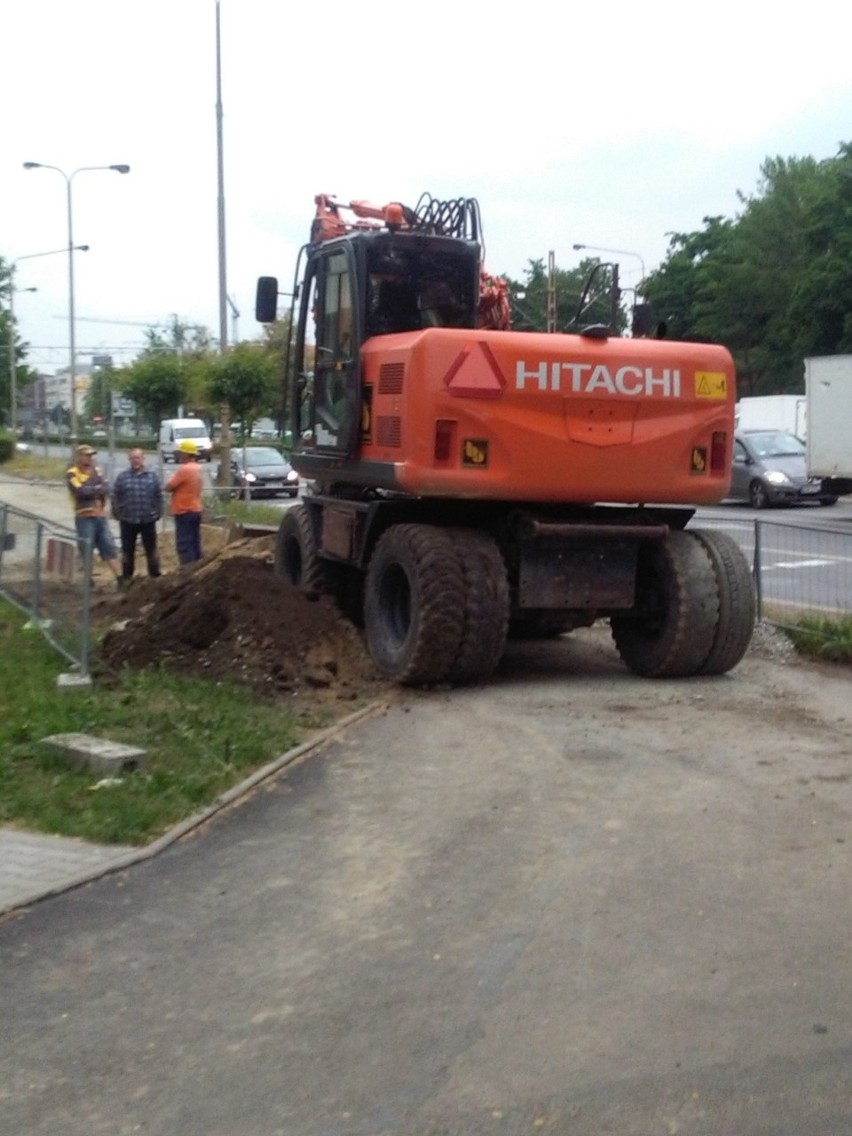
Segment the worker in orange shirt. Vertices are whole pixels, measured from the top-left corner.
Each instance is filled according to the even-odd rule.
[[[180,565],[184,565],[200,560],[202,556],[201,533],[203,474],[197,459],[197,445],[192,439],[184,439],[177,445],[179,468],[166,483],[164,488],[171,496],[171,512],[174,516],[176,549]]]

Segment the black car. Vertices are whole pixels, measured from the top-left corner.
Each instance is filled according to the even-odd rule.
[[[746,501],[755,509],[782,504],[818,503],[824,506],[835,505],[838,496],[826,491],[821,479],[808,477],[805,444],[796,436],[783,431],[771,430],[746,430],[735,434],[731,487],[729,499]]]
[[[299,490],[299,478],[297,473],[286,459],[273,447],[246,447],[235,451],[232,463],[232,484],[236,487],[238,496],[256,498],[284,495],[295,499]]]

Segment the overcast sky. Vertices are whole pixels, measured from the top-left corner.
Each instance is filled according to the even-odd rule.
[[[252,305],[257,275],[277,275],[289,291],[297,250],[308,235],[315,193],[414,205],[424,190],[438,197],[476,197],[481,205],[488,268],[520,278],[528,261],[554,253],[561,269],[578,264],[577,242],[636,253],[620,258],[622,281],[628,287],[665,257],[670,232],[700,229],[704,216],[739,212],[737,192],[754,193],[766,156],[831,158],[852,135],[851,9],[832,0],[793,5],[724,0],[708,5],[660,0],[581,5],[529,0],[515,5],[446,0],[407,5],[379,0],[368,7],[328,0],[220,0],[228,291],[239,311],[238,338],[258,336]],[[172,314],[219,333],[218,278],[215,0],[4,0],[2,20],[0,188],[0,255],[11,261],[67,246],[66,182],[55,170],[23,170],[25,160],[51,164],[69,174],[80,167],[128,163],[130,174],[86,170],[72,180],[74,240],[91,248],[75,257],[77,342],[84,363],[94,351],[127,363],[143,343],[144,327],[167,322]],[[68,257],[53,255],[19,260],[17,281],[16,313],[32,362],[47,372],[68,365]]]

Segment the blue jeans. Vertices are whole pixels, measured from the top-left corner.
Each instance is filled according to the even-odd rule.
[[[175,537],[178,560],[181,565],[192,563],[201,559],[202,555],[200,530],[202,514],[197,512],[175,514]]]
[[[93,555],[96,550],[103,561],[111,561],[117,558],[116,546],[111,533],[108,522],[105,517],[84,516],[75,518],[75,525],[80,553],[85,559],[85,548],[87,544],[91,545]]]

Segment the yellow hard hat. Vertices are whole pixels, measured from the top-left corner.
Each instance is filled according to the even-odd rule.
[[[179,442],[178,447],[179,452],[189,455],[197,455],[198,449],[196,442],[191,439],[184,439]]]

